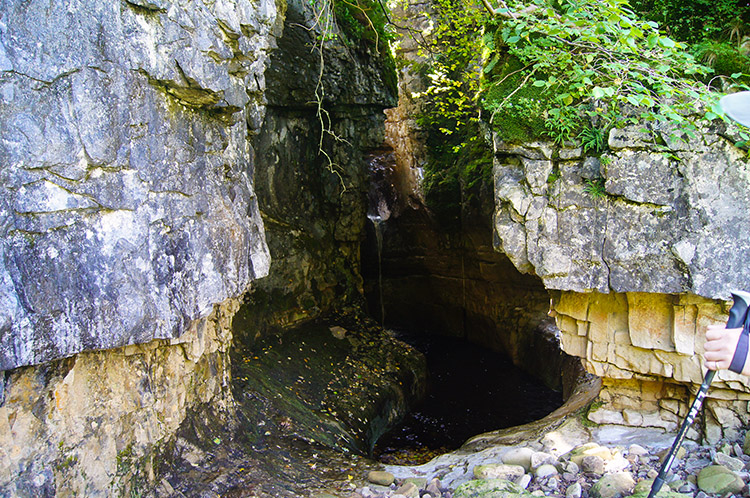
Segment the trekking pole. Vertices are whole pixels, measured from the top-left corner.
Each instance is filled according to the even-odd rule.
[[[679,431],[670,451],[665,459],[659,472],[652,485],[648,498],[654,498],[661,488],[677,453],[684,439],[688,429],[692,424],[697,414],[701,407],[707,392],[716,372],[715,370],[708,370],[684,421]],[[750,305],[750,293],[737,291],[731,293],[734,301],[729,313],[729,318],[727,322],[726,328],[736,328],[742,326],[746,321],[748,309]],[[742,333],[747,335],[748,331],[746,326]],[[748,353],[745,349],[745,355]]]

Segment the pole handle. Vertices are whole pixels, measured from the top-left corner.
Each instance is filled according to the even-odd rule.
[[[742,291],[732,291],[731,294],[734,301],[729,313],[729,318],[727,322],[726,328],[738,328],[744,324],[748,309],[750,306],[750,293]]]

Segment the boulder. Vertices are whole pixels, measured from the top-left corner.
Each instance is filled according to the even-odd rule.
[[[478,479],[499,479],[511,481],[515,481],[516,480],[525,474],[525,469],[519,465],[495,464],[485,464],[474,467],[473,474]]]
[[[532,467],[532,457],[535,453],[535,451],[529,448],[523,447],[518,448],[514,448],[504,454],[502,458],[503,463],[510,465],[520,465],[528,472]]]
[[[720,465],[709,465],[701,470],[698,475],[697,483],[700,490],[706,493],[724,495],[728,493],[735,494],[740,492],[744,486],[744,482],[736,473],[725,467]]]
[[[477,480],[472,480],[462,484],[458,487],[453,495],[454,498],[484,498],[488,497],[497,498],[515,498],[521,496],[530,496],[523,488],[512,482],[504,479],[479,479]]]
[[[589,493],[592,498],[621,498],[630,494],[635,486],[635,481],[630,473],[626,472],[619,472],[621,473],[608,474],[599,479],[591,488]]]

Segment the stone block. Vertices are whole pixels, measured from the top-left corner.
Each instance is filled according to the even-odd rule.
[[[589,306],[590,298],[590,294],[564,291],[561,292],[558,300],[554,303],[553,308],[560,314],[569,316],[577,320],[583,321],[588,319]]]
[[[682,182],[681,176],[671,160],[663,154],[651,152],[624,150],[613,156],[613,160],[602,167],[606,183],[607,192],[616,195],[620,195],[634,202],[670,206],[674,203],[681,192]]]
[[[524,170],[526,181],[530,187],[532,192],[538,195],[543,195],[547,189],[547,180],[554,167],[554,163],[550,160],[535,160],[522,157],[521,160]]]
[[[561,332],[574,336],[577,336],[579,330],[578,326],[578,322],[573,318],[569,316],[561,314],[556,315],[556,323]]]
[[[577,328],[577,335],[581,337],[585,337],[588,335],[588,331],[590,323],[587,321],[584,321],[580,320],[576,322]]]
[[[672,329],[672,341],[675,345],[675,349],[679,353],[687,355],[693,355],[695,351],[696,321],[698,312],[696,305],[680,305],[674,306],[673,313],[674,321]]]
[[[586,356],[588,341],[585,337],[564,333],[560,335],[561,346],[562,350],[568,355],[575,356],[582,358]]]
[[[647,349],[657,349],[665,351],[675,351],[672,328],[674,322],[673,313],[672,296],[663,294],[652,294],[631,292],[627,294],[629,308],[628,319],[629,328],[632,344],[637,347]]]

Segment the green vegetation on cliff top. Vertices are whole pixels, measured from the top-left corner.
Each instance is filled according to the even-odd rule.
[[[506,142],[548,141],[577,143],[588,153],[598,154],[605,150],[609,128],[636,123],[653,130],[668,130],[674,140],[696,135],[700,121],[706,123],[723,117],[714,88],[726,89],[743,82],[745,65],[726,63],[726,59],[743,62],[738,45],[727,57],[698,61],[698,45],[689,45],[682,28],[672,30],[683,38],[671,37],[658,25],[654,11],[636,11],[624,0],[435,0],[434,26],[430,41],[423,52],[426,60],[416,68],[428,84],[427,89],[416,96],[424,103],[419,123],[427,133],[430,156],[425,173],[425,196],[445,198],[449,182],[461,187],[489,180],[487,155],[477,154],[477,148],[489,147],[481,134],[484,122]],[[736,15],[720,19],[696,10],[707,33],[725,33],[737,43],[744,39],[734,26],[748,13],[748,6],[737,6]],[[688,40],[710,45],[717,50],[726,42],[696,35]],[[650,0],[656,10],[672,0]],[[730,0],[718,0],[725,10],[729,9]],[[647,9],[646,0],[639,3],[640,9]],[[705,0],[690,0],[686,3],[701,3]]]

